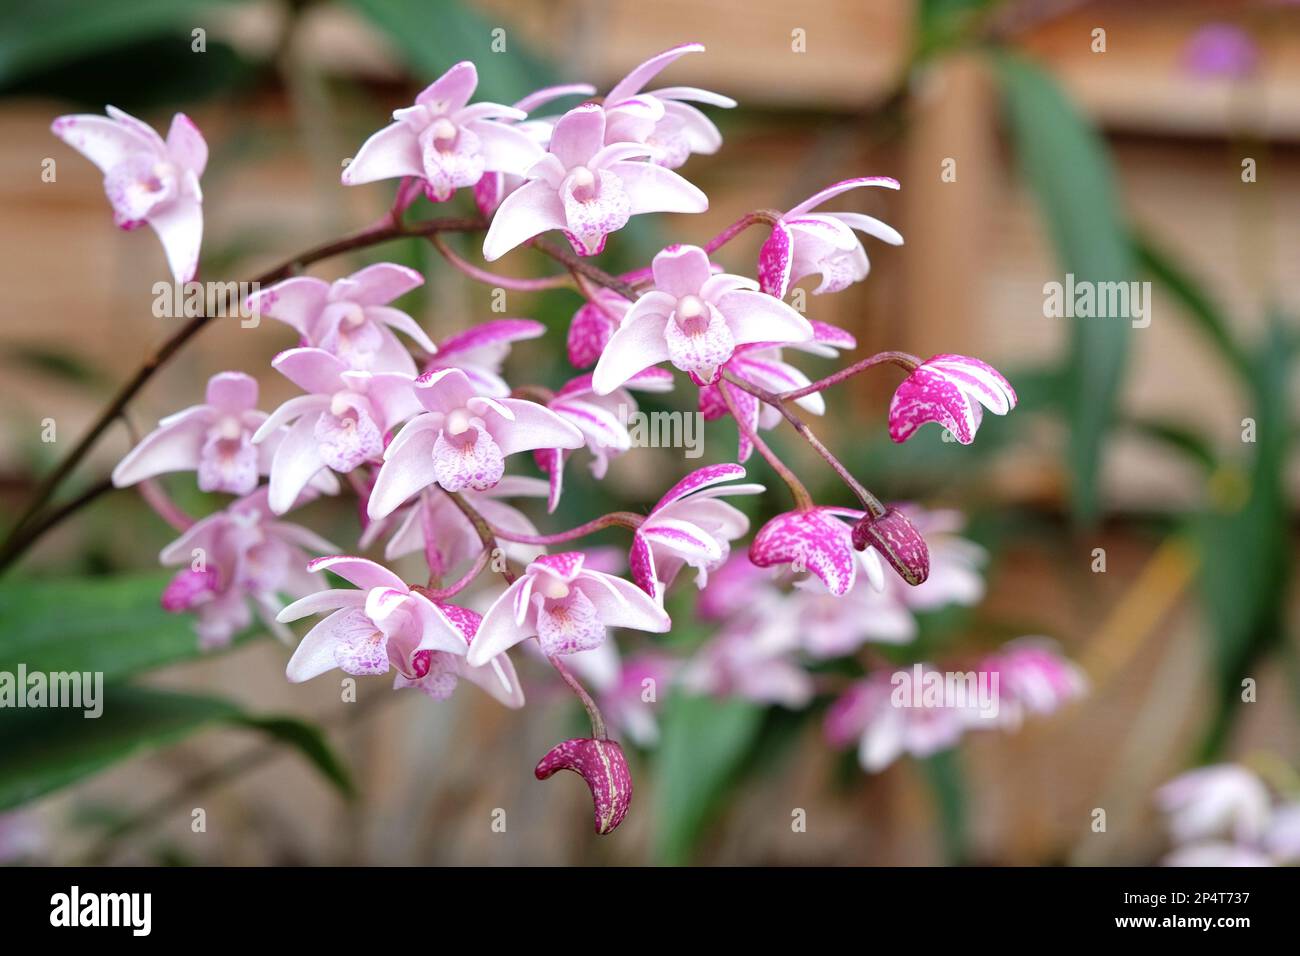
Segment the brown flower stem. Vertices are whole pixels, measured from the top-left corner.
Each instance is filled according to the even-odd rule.
[[[816,436],[808,425],[786,405],[781,396],[746,381],[724,370],[723,376],[724,380],[777,409],[813,449],[828,463],[855,495],[865,511],[877,516],[884,514],[885,508],[878,498],[862,485],[826,446]],[[724,386],[723,393],[725,398],[726,391]]]
[[[739,430],[746,436],[754,447],[788,486],[799,510],[807,510],[813,508],[813,500],[807,489],[794,473],[770,448],[758,434],[756,429],[749,428],[740,415],[734,398],[727,383],[721,380],[718,384],[720,393]]]
[[[898,366],[910,374],[921,364],[921,359],[908,353],[897,351],[885,351],[861,360],[834,373],[800,388],[780,393],[779,398],[783,401],[792,401],[810,394],[824,390],[875,366],[888,362]]]
[[[148,357],[99,414],[86,433],[48,476],[39,485],[29,504],[13,525],[0,553],[0,574],[33,544],[42,533],[77,509],[60,509],[55,521],[44,521],[37,535],[23,533],[24,527],[35,520],[67,477],[92,449],[102,435],[143,387],[187,342],[212,321],[213,316],[203,315],[192,318]],[[403,225],[390,214],[378,223],[343,238],[308,249],[255,278],[254,284],[269,284],[293,275],[306,266],[342,253],[375,245],[395,239],[428,236],[447,231],[477,231],[486,228],[486,222],[480,218],[445,218]]]
[[[548,535],[528,535],[510,532],[497,528],[490,529],[497,538],[518,543],[545,546],[561,543],[586,536],[609,527],[622,527],[635,530],[646,520],[643,516],[630,512],[612,512],[568,530]]]

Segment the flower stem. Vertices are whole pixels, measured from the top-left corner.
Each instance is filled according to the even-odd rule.
[[[704,251],[710,254],[725,245],[737,236],[752,226],[761,223],[774,226],[781,217],[780,212],[773,210],[756,210],[745,215],[727,227],[704,245]]]
[[[643,516],[630,512],[612,512],[565,531],[547,535],[528,535],[511,532],[498,528],[491,528],[492,533],[498,538],[519,543],[542,546],[557,544],[583,537],[610,527],[623,527],[635,530],[645,521]]]
[[[474,265],[457,254],[446,242],[440,234],[435,233],[429,237],[430,241],[447,262],[470,278],[487,285],[500,287],[517,291],[531,292],[570,287],[573,277],[568,273],[542,278],[527,279],[511,277],[497,274]]]
[[[910,374],[921,364],[921,359],[908,353],[896,351],[885,351],[859,361],[832,374],[801,388],[780,393],[779,398],[783,401],[792,401],[810,394],[822,391],[877,365],[888,362],[897,365]]]
[[[799,510],[807,510],[813,508],[813,499],[805,486],[789,467],[775,454],[758,434],[756,429],[750,428],[742,418],[730,389],[725,381],[720,381],[718,385],[720,394],[738,427],[754,447],[788,486]]]
[[[569,687],[582,703],[589,717],[592,729],[592,736],[598,740],[603,741],[608,740],[606,726],[602,715],[594,700],[559,657],[555,656],[548,656],[548,660]]]

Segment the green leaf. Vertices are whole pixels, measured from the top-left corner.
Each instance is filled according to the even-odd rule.
[[[176,742],[198,730],[221,722],[258,729],[297,749],[347,795],[353,791],[349,779],[318,730],[293,719],[254,717],[227,700],[140,687],[103,688],[102,716],[88,719],[79,708],[7,709],[0,732],[0,811],[22,804],[102,770],[115,763]]]
[[[205,11],[229,4],[229,0],[132,0],[128,2],[105,2],[101,0],[8,0],[0,10],[0,86],[7,86],[32,73],[58,67],[77,58],[100,53],[177,30],[184,30],[185,53],[189,54],[189,31],[205,24]]]
[[[1046,72],[1018,56],[999,55],[995,59],[1020,163],[1043,212],[1063,273],[1073,274],[1076,282],[1127,282],[1137,279],[1133,251],[1121,210],[1109,157],[1103,139]],[[1071,429],[1067,457],[1071,468],[1075,514],[1084,521],[1093,520],[1099,508],[1098,478],[1105,436],[1114,416],[1128,348],[1129,320],[1121,318],[1075,318],[1073,322],[1070,357],[1064,373],[1067,385],[1067,415]]]
[[[1126,426],[1147,438],[1151,439],[1181,453],[1208,472],[1212,472],[1217,466],[1218,458],[1213,448],[1202,435],[1190,428],[1176,423],[1133,416],[1123,420]]]
[[[918,762],[926,775],[935,799],[936,815],[943,840],[947,864],[955,866],[963,864],[966,860],[966,801],[958,750],[948,748]]]
[[[673,866],[688,863],[697,838],[730,786],[763,722],[764,708],[745,700],[677,696],[669,700],[664,715],[661,744],[658,751],[653,796],[656,818],[655,853],[660,862]]]
[[[106,682],[112,684],[149,669],[202,657],[191,615],[163,611],[158,600],[171,574],[153,574],[81,579],[27,580],[6,578],[0,584],[0,670],[12,671],[21,662],[31,671],[102,671]]]
[[[1226,738],[1241,692],[1241,683],[1261,656],[1278,646],[1285,634],[1284,621],[1291,557],[1285,471],[1292,436],[1289,418],[1290,367],[1295,347],[1280,316],[1273,315],[1267,340],[1257,349],[1248,378],[1253,388],[1255,431],[1254,455],[1248,474],[1249,497],[1239,509],[1205,514],[1192,523],[1193,536],[1200,554],[1199,592],[1208,612],[1218,701],[1202,747],[1202,758],[1214,757]]]
[[[492,50],[494,24],[461,2],[430,3],[413,0],[349,0],[350,4],[384,32],[402,54],[423,83],[431,82],[457,62],[471,59],[476,65],[480,80],[475,99],[510,104],[541,86],[553,82],[551,70],[519,42],[515,33],[507,33],[503,38],[508,45],[503,53]]]
[[[1233,370],[1244,379],[1249,376],[1251,362],[1230,330],[1222,312],[1206,291],[1146,237],[1139,234],[1133,239],[1139,265],[1169,292]]]

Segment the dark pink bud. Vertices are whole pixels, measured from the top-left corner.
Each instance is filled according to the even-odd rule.
[[[559,770],[570,770],[582,776],[591,791],[595,814],[595,831],[601,835],[609,834],[621,823],[629,808],[632,794],[632,781],[625,757],[618,742],[588,738],[577,738],[565,741],[552,748],[540,761],[535,770],[536,779],[545,780]]]
[[[164,610],[171,612],[182,612],[190,610],[208,599],[218,590],[219,576],[213,568],[200,571],[188,569],[178,572],[161,594],[161,605]]]
[[[882,516],[865,515],[852,529],[853,546],[860,551],[872,546],[895,570],[909,584],[915,586],[925,582],[929,573],[929,552],[925,540],[903,513],[891,506]]]

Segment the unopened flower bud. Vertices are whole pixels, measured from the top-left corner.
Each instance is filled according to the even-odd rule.
[[[618,742],[588,738],[576,738],[562,742],[550,750],[537,765],[534,775],[540,780],[545,780],[559,770],[569,770],[581,775],[590,789],[594,803],[595,831],[601,835],[609,834],[621,823],[629,808],[632,794],[632,781],[625,757]]]
[[[895,508],[891,507],[881,516],[866,515],[852,528],[852,539],[854,548],[860,551],[872,546],[895,570],[909,584],[915,586],[924,582],[929,574],[929,552],[925,540],[904,514]]]

